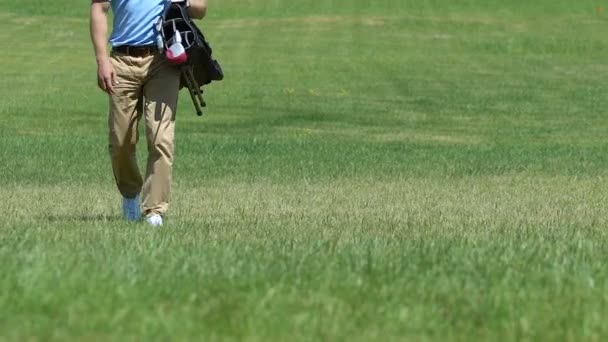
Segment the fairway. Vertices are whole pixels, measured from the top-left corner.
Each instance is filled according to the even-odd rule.
[[[5,46],[0,63],[0,341],[170,341],[605,341],[608,337],[608,204],[607,33],[608,2],[560,0],[445,0],[209,1],[208,17],[199,23],[224,70],[225,79],[205,87],[205,116],[197,117],[186,90],[180,93],[176,125],[176,151],[170,212],[162,229],[123,222],[108,153],[107,98],[96,86],[96,65],[88,33],[88,1],[1,0],[0,5],[0,39]],[[145,166],[146,146],[143,137],[138,146],[140,166]]]

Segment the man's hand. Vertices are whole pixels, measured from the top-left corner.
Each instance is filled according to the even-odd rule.
[[[114,94],[114,86],[118,84],[118,82],[116,79],[116,74],[115,70],[110,61],[108,57],[98,59],[98,68],[97,79],[99,88],[108,93],[109,94]]]
[[[188,9],[189,14],[192,18],[197,19],[201,19],[206,15],[207,7],[207,1],[205,0],[190,0],[190,5]]]
[[[108,0],[92,0],[90,12],[90,32],[98,67],[97,80],[98,78],[98,86],[106,92],[111,94],[114,90],[113,88],[116,83],[116,73],[109,59],[107,52],[107,33],[108,25],[107,20],[110,4]]]

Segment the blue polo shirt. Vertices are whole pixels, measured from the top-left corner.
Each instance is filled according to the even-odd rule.
[[[162,13],[169,0],[110,0],[113,16],[113,27],[109,42],[113,47],[123,45],[133,45],[137,46],[155,44],[156,42],[156,33],[154,29],[155,22]]]

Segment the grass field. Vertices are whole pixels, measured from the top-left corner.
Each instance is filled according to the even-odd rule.
[[[95,65],[88,33],[88,2],[3,0],[0,4],[0,66],[0,340],[30,341],[69,340],[418,341],[602,341],[608,339],[608,217],[606,185],[608,154],[606,14],[597,11],[604,1],[538,0],[449,0],[210,1],[209,17],[200,23],[225,71],[227,79],[206,88],[206,116],[197,118],[187,93],[183,92],[178,113],[176,162],[170,214],[162,230],[122,222],[107,151],[106,98],[95,86]],[[145,160],[145,140],[141,140],[140,161]]]

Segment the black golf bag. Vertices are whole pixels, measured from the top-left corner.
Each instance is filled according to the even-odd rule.
[[[206,106],[202,96],[202,87],[214,81],[222,80],[224,76],[220,64],[212,57],[212,50],[201,31],[190,17],[188,13],[188,0],[171,0],[167,5],[163,13],[154,25],[158,35],[157,43],[160,50],[167,56],[168,60],[179,67],[181,72],[180,89],[184,87],[188,89],[198,116],[203,115],[202,108]]]

